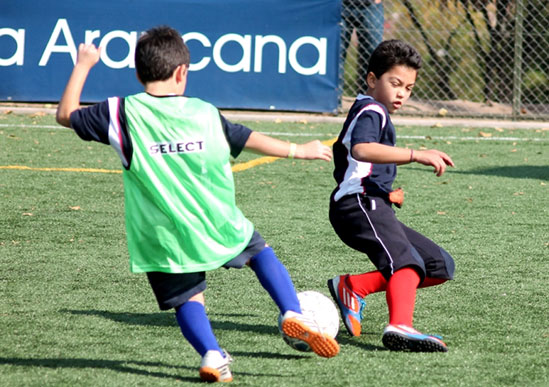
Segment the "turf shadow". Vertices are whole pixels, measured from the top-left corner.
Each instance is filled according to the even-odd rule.
[[[544,166],[534,165],[524,165],[522,166],[502,166],[486,168],[481,168],[463,171],[461,170],[448,170],[449,173],[456,174],[468,174],[492,176],[525,179],[537,179],[549,181],[549,165]]]
[[[43,367],[56,369],[63,368],[98,369],[106,369],[118,372],[138,375],[141,376],[149,376],[180,381],[201,383],[198,377],[183,377],[162,372],[157,372],[144,370],[136,367],[154,367],[171,368],[176,370],[181,368],[196,371],[196,367],[179,366],[175,366],[157,362],[109,360],[96,359],[74,358],[18,358],[0,357],[0,365],[6,365],[28,367]]]
[[[280,360],[296,360],[314,358],[318,357],[311,352],[309,353],[302,353],[291,350],[293,354],[274,352],[259,352],[237,351],[231,351],[230,353],[233,357],[238,358],[242,358],[246,357],[251,358],[258,358]]]
[[[118,312],[113,312],[102,310],[70,310],[64,309],[60,312],[69,313],[74,315],[95,316],[100,317],[117,322],[131,325],[164,327],[177,326],[175,319],[172,313],[140,313]]]
[[[113,312],[101,310],[65,310],[61,310],[61,312],[77,315],[95,316],[107,319],[120,323],[131,325],[165,327],[178,327],[173,313],[140,313],[118,312]],[[253,332],[261,334],[276,335],[280,335],[274,321],[273,325],[255,324],[250,324],[239,322],[223,320],[219,320],[214,317],[211,320],[211,325],[214,330],[225,330]],[[240,317],[244,320],[246,316],[235,315]]]
[[[345,345],[354,346],[366,351],[385,351],[387,350],[384,346],[378,345],[367,344],[360,341],[362,339],[360,338],[354,338],[338,335],[336,338],[340,345]]]

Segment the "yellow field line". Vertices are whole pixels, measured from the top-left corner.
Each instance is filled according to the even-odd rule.
[[[119,170],[97,169],[95,168],[64,168],[42,167],[32,167],[17,165],[9,165],[7,166],[0,166],[0,169],[20,170],[39,171],[50,171],[73,172],[79,172],[102,173],[106,173],[119,174],[122,172]]]
[[[247,162],[241,163],[236,164],[231,168],[233,172],[238,172],[246,170],[262,164],[272,163],[280,158],[276,157],[266,156],[260,158],[251,160]]]
[[[120,170],[115,170],[91,168],[64,168],[42,167],[32,167],[17,165],[9,165],[7,166],[0,166],[0,169],[18,170],[41,171],[49,171],[72,172],[104,173],[119,174],[123,172]],[[245,162],[236,164],[232,168],[232,172],[238,172],[246,170],[262,164],[272,163],[280,158],[267,156]],[[336,138],[328,140],[322,141],[323,144],[330,146],[334,143]]]
[[[232,167],[232,172],[238,172],[263,164],[271,163],[279,159],[279,157],[274,157],[266,156],[246,162],[237,164]],[[325,145],[330,146],[337,140],[335,138],[327,140],[321,142]]]

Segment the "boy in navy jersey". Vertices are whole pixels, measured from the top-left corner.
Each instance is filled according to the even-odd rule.
[[[157,27],[146,31],[137,42],[135,58],[137,75],[144,88],[144,92],[124,97],[113,97],[89,107],[80,107],[80,96],[89,71],[100,60],[100,50],[92,44],[80,44],[78,58],[58,107],[57,120],[61,125],[72,128],[83,140],[99,142],[113,147],[120,157],[123,168],[127,238],[132,272],[146,273],[161,310],[173,309],[183,335],[202,358],[199,374],[203,381],[228,382],[233,379],[229,366],[231,358],[220,346],[212,330],[205,308],[206,273],[219,267],[238,268],[249,266],[284,316],[280,327],[287,335],[307,342],[315,353],[324,357],[333,357],[340,351],[337,341],[319,330],[316,324],[303,314],[291,279],[286,269],[252,224],[236,206],[230,156],[236,157],[245,149],[272,156],[305,159],[331,160],[331,150],[317,140],[297,145],[272,138],[226,120],[214,106],[199,99],[184,96],[190,60],[188,49],[178,32],[168,27]]]
[[[392,184],[396,176],[397,165],[415,162],[433,167],[437,176],[442,176],[447,166],[455,166],[449,155],[437,150],[416,150],[396,147],[396,132],[389,115],[402,107],[411,94],[422,59],[415,49],[402,41],[390,40],[381,43],[373,52],[369,65],[366,79],[368,86],[366,95],[359,95],[351,108],[338,139],[333,147],[335,168],[334,175],[337,186],[330,198],[330,221],[335,231],[344,243],[367,255],[378,270],[356,275],[341,275],[327,281],[328,287],[339,308],[346,328],[353,337],[361,334],[361,313],[365,303],[363,299],[369,294],[385,291],[389,312],[389,323],[383,333],[382,343],[390,350],[429,351],[447,352],[447,347],[440,337],[421,333],[414,329],[412,323],[417,288],[437,285],[453,278],[454,261],[446,251],[424,236],[401,223],[396,217],[391,204],[401,205],[403,198],[402,190],[393,191]]]

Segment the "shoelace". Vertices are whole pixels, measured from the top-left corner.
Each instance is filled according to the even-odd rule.
[[[227,364],[229,364],[233,363],[233,359],[231,355],[224,349],[222,349],[224,358],[228,359],[227,360]]]
[[[363,298],[357,297],[359,299],[360,305],[359,311],[358,313],[361,319],[363,318],[363,313],[366,306],[366,303]]]
[[[316,331],[321,333],[322,335],[325,340],[324,335],[326,332],[321,326],[315,318],[313,317],[306,316],[305,314],[301,313],[298,318],[300,320],[306,325],[309,327],[313,327],[317,330]]]
[[[420,335],[432,337],[439,339],[439,340],[443,340],[443,337],[441,335],[435,334],[428,334],[422,333],[412,328],[413,332],[417,335]],[[362,312],[362,309],[361,310]]]

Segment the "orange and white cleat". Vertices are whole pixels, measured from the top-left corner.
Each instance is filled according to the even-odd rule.
[[[282,331],[288,336],[305,342],[314,353],[322,357],[329,358],[336,356],[339,352],[340,348],[336,340],[327,333],[322,331],[315,322],[304,315],[293,311],[287,311],[282,318],[281,327]]]
[[[230,363],[232,363],[232,359],[226,351],[221,352],[214,350],[208,350],[202,359],[199,372],[201,381],[212,382],[231,382],[233,379],[229,366]]]

